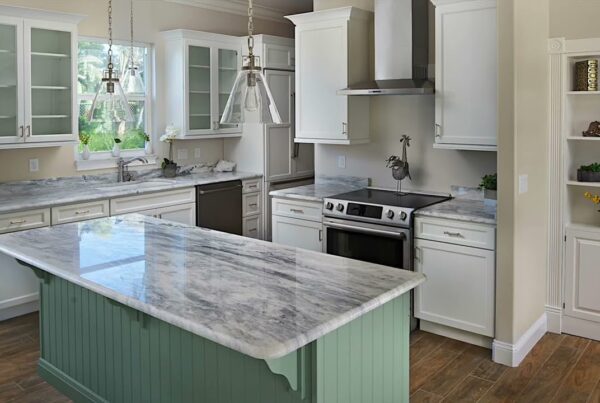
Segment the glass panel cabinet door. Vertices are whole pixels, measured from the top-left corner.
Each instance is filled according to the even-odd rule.
[[[19,55],[19,36],[23,27],[17,21],[13,24],[0,19],[0,143],[12,143],[22,141],[23,131],[22,114],[21,84]]]
[[[209,47],[189,46],[188,51],[188,119],[189,131],[210,131],[213,127],[211,120],[212,111],[211,108],[211,51]]]
[[[31,98],[29,108],[30,120],[25,129],[26,141],[66,140],[72,137],[73,131],[73,96],[72,57],[72,33],[58,30],[30,27],[30,82]]]
[[[232,129],[237,129],[239,125],[235,124],[225,125],[219,123],[221,119],[238,73],[239,56],[237,50],[223,49],[218,49],[218,88],[219,92],[218,107],[218,112],[219,112],[215,126],[219,129],[223,130]]]

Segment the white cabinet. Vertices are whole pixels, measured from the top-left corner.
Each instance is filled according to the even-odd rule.
[[[27,230],[49,226],[51,222],[51,218],[50,209],[38,209],[33,210],[4,214],[0,215],[0,234],[5,233]]]
[[[370,50],[369,42],[372,13],[354,7],[344,7],[288,17],[296,26],[296,143],[350,144],[369,143],[370,119],[370,97],[351,97],[337,94],[337,91],[357,83],[369,80],[370,68]]]
[[[240,136],[242,131],[242,124],[221,125],[220,121],[238,72],[241,68],[242,38],[203,32],[184,30],[162,32],[165,60],[164,64],[165,78],[169,83],[166,88],[166,121],[182,128],[182,137],[195,139]]]
[[[322,207],[321,203],[313,202],[308,202],[278,198],[272,198],[272,242],[321,252],[323,248]]]
[[[195,188],[186,188],[176,190],[112,199],[110,202],[110,208],[111,216],[123,214],[136,213],[155,217],[190,225],[196,225],[196,215]]]
[[[415,243],[415,271],[427,275],[427,281],[415,290],[415,316],[425,321],[488,337],[494,337],[495,299],[495,254],[494,245],[484,241],[495,237],[495,228],[491,226],[449,220],[418,217],[415,224],[417,228]],[[480,239],[484,248],[472,247],[473,239]],[[442,228],[439,234],[435,231],[423,231],[422,228]],[[439,239],[445,235],[446,239]]]
[[[196,224],[196,203],[189,203],[187,204],[183,204],[171,206],[148,210],[140,211],[139,214],[150,216],[161,219],[175,222],[195,226]]]
[[[435,148],[495,151],[497,143],[497,75],[498,70],[497,45],[497,23],[496,0],[431,0],[436,6],[436,89]]]
[[[263,223],[263,211],[262,202],[263,198],[262,187],[262,178],[250,179],[242,182],[242,232],[243,236],[259,239],[263,239],[264,238],[262,221]]]
[[[53,146],[76,140],[78,111],[76,95],[77,75],[77,23],[82,17],[73,15],[39,12],[7,6],[0,6],[0,148],[13,148]]]
[[[99,200],[101,201],[90,202],[54,207],[51,209],[52,225],[57,225],[94,219],[105,217],[109,216],[109,200]]]
[[[563,331],[567,333],[600,340],[600,294],[599,290],[600,282],[600,229],[596,227],[577,225],[567,227],[567,247],[565,273],[565,299],[563,323]]]

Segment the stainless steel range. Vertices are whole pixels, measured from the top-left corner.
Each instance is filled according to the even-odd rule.
[[[415,193],[403,193],[399,194],[393,191],[368,188],[337,195],[324,200],[324,248],[327,253],[409,270],[413,270],[413,239],[414,213],[419,209],[448,200],[450,196],[444,196]]]

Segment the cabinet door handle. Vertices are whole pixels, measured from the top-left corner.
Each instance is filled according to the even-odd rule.
[[[28,125],[26,127],[26,137],[31,137],[31,127],[32,126]]]
[[[421,249],[419,247],[415,247],[415,254],[414,258],[415,260],[420,262],[421,260]]]
[[[292,160],[293,159],[297,159],[299,155],[300,145],[299,143],[294,143],[293,148]]]
[[[20,126],[19,127],[19,134],[18,138],[19,137],[23,138],[24,136],[24,126],[22,125]]]
[[[342,134],[348,134],[348,126],[346,122],[342,122]]]
[[[436,123],[435,126],[435,137],[440,139],[442,131],[441,130],[441,125]]]
[[[300,209],[290,209],[291,212],[299,214],[304,214],[304,211]]]
[[[91,213],[90,212],[89,208],[88,210],[85,210],[75,211],[75,215],[79,215]]]
[[[463,238],[463,235],[459,232],[454,232],[444,231],[444,234],[451,237],[458,237]]]
[[[319,242],[322,242],[323,240],[323,230],[319,230]]]
[[[12,225],[18,225],[26,223],[28,221],[25,219],[21,219],[23,220],[12,220],[9,222],[11,226]]]

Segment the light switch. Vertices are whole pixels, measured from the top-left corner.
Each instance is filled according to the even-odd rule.
[[[29,171],[32,172],[38,172],[39,170],[39,159],[30,159],[29,162]]]
[[[347,168],[346,167],[346,156],[344,155],[339,155],[337,158],[337,162],[338,168],[343,169]]]
[[[519,194],[523,194],[528,192],[528,175],[526,174],[519,176]]]
[[[180,160],[187,160],[188,158],[188,150],[186,149],[179,149],[177,153],[177,159]]]

